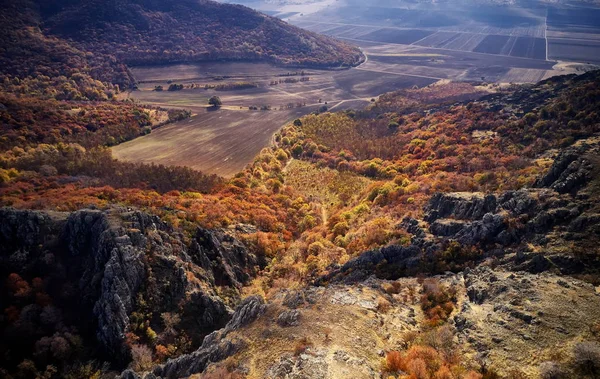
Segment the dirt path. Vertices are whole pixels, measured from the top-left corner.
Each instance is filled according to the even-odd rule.
[[[324,205],[322,203],[321,205],[321,214],[323,222],[323,226],[324,224],[326,227],[328,220],[328,213]]]

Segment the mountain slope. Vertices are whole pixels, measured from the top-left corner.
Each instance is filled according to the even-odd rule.
[[[76,2],[65,0],[42,1],[38,0],[19,1],[9,0],[0,4],[0,35],[4,44],[0,49],[0,77],[6,90],[25,93],[39,92],[52,98],[52,89],[60,93],[63,87],[73,87],[81,93],[91,86],[96,94],[64,96],[62,98],[105,99],[112,90],[112,84],[118,84],[121,88],[131,86],[134,80],[125,65],[154,64],[216,60],[259,60],[285,65],[332,67],[349,67],[360,63],[363,57],[359,49],[331,38],[308,32],[242,6],[221,4],[210,1],[178,1],[172,0],[161,2],[150,0],[105,1],[91,0]],[[71,80],[77,73],[84,76]]]
[[[0,375],[59,377],[76,369],[115,375],[124,368],[123,378],[172,378],[198,374],[204,377],[341,377],[364,378],[407,374],[424,378],[535,378],[548,367],[566,372],[565,377],[594,378],[587,365],[579,363],[583,352],[597,353],[600,339],[598,316],[600,216],[599,72],[559,77],[528,86],[516,86],[482,98],[480,89],[450,84],[387,94],[366,110],[309,115],[286,126],[248,168],[226,183],[184,171],[155,166],[127,166],[111,159],[109,151],[94,147],[108,136],[138,130],[151,115],[133,105],[113,115],[126,129],[92,122],[110,108],[91,103],[37,101],[0,96],[0,114],[11,132],[0,146],[0,205],[10,207],[0,211],[0,287],[3,303],[2,333],[21,342],[0,344],[0,355],[11,358]],[[44,116],[64,125],[64,133],[46,134]],[[253,295],[231,311],[244,295],[263,294],[267,304]],[[91,360],[106,360],[112,365],[103,368]]]
[[[211,1],[166,1],[160,2],[152,0],[106,1],[89,0],[73,6],[64,7],[48,19],[48,30],[57,35],[74,40],[93,51],[112,52],[120,59],[129,64],[142,64],[205,60],[210,59],[264,59],[283,64],[331,66],[349,66],[357,64],[361,58],[360,52],[347,44],[294,27],[278,19],[264,15],[243,6],[221,4]]]

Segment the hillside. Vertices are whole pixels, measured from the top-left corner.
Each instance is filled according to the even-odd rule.
[[[267,60],[278,64],[333,67],[347,67],[357,64],[362,57],[356,48],[328,37],[318,35],[287,24],[278,19],[267,16],[242,6],[221,4],[211,1],[173,1],[131,0],[126,2],[118,1],[88,1],[75,5],[49,10],[47,26],[51,33],[70,39],[94,52],[111,53],[127,64],[149,64],[197,61],[215,59],[240,59]]]
[[[113,96],[116,90],[132,87],[134,80],[126,65],[159,64],[213,60],[258,60],[284,65],[329,67],[336,68],[353,66],[361,62],[363,56],[357,48],[330,38],[305,31],[242,6],[220,4],[212,1],[98,1],[92,0],[80,2],[27,0],[3,2],[0,6],[0,35],[4,42],[0,52],[0,73],[4,89],[12,92],[64,99],[104,100]]]
[[[600,71],[553,77],[534,84],[459,83],[416,74],[407,84],[359,70],[331,70],[359,65],[364,58],[360,50],[334,39],[308,32],[242,6],[203,0],[8,0],[0,3],[0,213],[0,377],[58,379],[260,378],[529,379],[600,378]],[[256,138],[268,142],[250,164],[229,179],[178,166],[115,160],[111,147],[149,134],[187,155],[203,150],[220,163],[236,155],[255,156]],[[134,74],[155,69],[132,66],[217,61],[210,70],[195,64],[178,66],[184,76],[173,83],[174,66],[165,66],[137,84]],[[148,102],[117,95],[128,88],[147,95]],[[198,112],[209,114],[216,127],[196,122]],[[210,138],[221,139],[228,153],[220,157]],[[225,61],[265,62],[240,72],[240,62],[221,64]],[[444,63],[439,54],[424,58],[431,67]],[[234,130],[244,133],[245,146],[235,145]],[[222,106],[207,106],[212,95],[222,95]],[[409,63],[421,56],[405,52],[397,56]],[[169,155],[149,144],[149,156]],[[488,53],[484,65],[502,66]],[[372,97],[373,88],[395,91]],[[261,124],[280,121],[269,133]],[[246,93],[218,91],[238,86]],[[183,134],[181,126],[204,134]]]

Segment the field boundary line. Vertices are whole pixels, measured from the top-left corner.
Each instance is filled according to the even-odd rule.
[[[343,39],[353,41],[363,42],[376,44],[383,45],[394,45],[407,47],[427,49],[432,49],[437,50],[457,52],[461,53],[482,55],[489,56],[500,57],[504,57],[512,59],[524,60],[533,61],[545,62],[545,60],[520,57],[516,57],[504,55],[496,54],[484,53],[469,51],[450,49],[439,48],[431,47],[426,47],[414,45],[401,44],[397,43],[389,43],[351,38],[338,37],[336,38]]]
[[[373,72],[378,73],[379,73],[395,75],[402,76],[406,76],[422,78],[436,80],[444,80],[449,78],[442,78],[426,76],[422,75],[412,74],[402,73],[392,72],[380,70],[371,69],[359,68],[354,68],[358,70]]]
[[[410,45],[415,45],[419,42],[420,42],[429,37],[434,36],[439,33],[441,32],[437,31],[435,32],[434,33],[424,37],[418,40],[411,43]],[[418,44],[417,46],[419,46]]]
[[[448,29],[443,29],[424,27],[405,27],[383,26],[379,25],[357,24],[334,22],[316,21],[312,21],[313,23],[318,24],[348,26],[366,27],[373,28],[384,29],[407,30],[419,30],[435,32],[445,32],[463,34],[490,35],[495,35],[512,36],[512,34],[500,33],[493,32],[491,33],[486,33],[471,31],[459,31]],[[529,35],[523,35],[519,37],[529,37]],[[322,30],[319,34],[325,34]],[[344,38],[340,36],[336,37]],[[535,38],[540,38],[538,37],[532,37]]]

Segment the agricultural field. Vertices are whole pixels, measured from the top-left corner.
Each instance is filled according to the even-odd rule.
[[[193,117],[155,130],[150,134],[114,147],[113,154],[118,159],[128,161],[187,166],[208,173],[229,177],[243,169],[264,147],[269,145],[273,134],[286,123],[311,112],[325,109],[333,111],[364,108],[375,97],[382,93],[404,88],[423,87],[436,82],[439,78],[385,72],[380,65],[374,65],[372,69],[358,69],[338,71],[315,70],[293,71],[265,64],[253,63],[220,63],[133,68],[133,72],[139,83],[139,89],[122,96],[141,103],[168,108],[188,109],[192,111]],[[208,99],[215,95],[221,98],[223,105],[220,109],[208,108]],[[254,87],[245,89],[219,90],[216,86],[229,87],[237,83],[251,83]],[[183,89],[169,92],[168,87],[173,84],[182,85]],[[155,91],[158,86],[162,87],[163,91]]]
[[[570,8],[568,9],[553,9],[548,12],[548,58],[553,59],[598,64],[600,64],[600,9],[586,8]]]
[[[417,46],[443,51],[464,52],[463,63],[477,54],[486,54],[502,57],[509,57],[552,62],[563,61],[587,63],[600,63],[600,8],[568,7],[559,5],[525,1],[513,6],[477,5],[467,3],[437,4],[393,3],[382,1],[363,3],[347,1],[342,5],[322,12],[290,17],[289,21],[301,27],[357,43],[393,44],[404,46]],[[506,66],[506,61],[499,57],[498,64],[506,67],[507,72],[513,69],[531,68],[518,66]],[[533,77],[552,77],[551,69],[545,68],[546,72],[528,76]],[[525,76],[518,81],[526,82]]]
[[[149,163],[157,163],[173,166],[186,166],[208,173],[215,173],[225,177],[231,177],[241,170],[266,146],[271,142],[272,135],[280,128],[281,124],[300,115],[292,111],[259,111],[211,110],[203,109],[194,117],[156,129],[150,134],[113,147],[113,156],[120,160]]]

